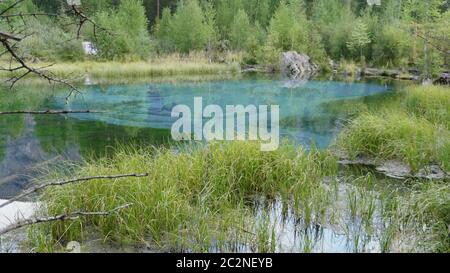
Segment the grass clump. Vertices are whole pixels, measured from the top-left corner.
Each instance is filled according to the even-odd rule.
[[[431,123],[424,119],[409,115],[403,112],[395,111],[388,111],[377,114],[371,113],[364,113],[350,123],[338,140],[337,145],[350,153],[351,156],[356,156],[360,154],[364,154],[379,159],[399,159],[409,164],[414,170],[432,163],[437,163],[448,170],[450,163],[445,155],[450,153],[450,134],[448,130],[434,127]]]
[[[432,244],[427,246],[428,248],[438,252],[450,253],[450,185],[447,183],[432,183],[423,186],[409,197],[412,202],[410,200],[411,207],[410,211],[415,212],[425,224],[426,234],[429,238],[422,240],[422,244]],[[405,200],[405,204],[409,201]]]
[[[406,109],[409,113],[413,113],[418,116],[422,117],[434,124],[446,126],[445,127],[450,130],[450,91],[448,87],[438,86],[416,86],[408,88],[405,92],[406,94],[405,103]]]
[[[149,173],[149,178],[138,178],[109,181],[96,181],[50,189],[42,197],[46,207],[46,213],[53,215],[74,211],[107,211],[127,203],[134,204],[129,208],[107,217],[84,218],[74,221],[48,224],[37,227],[37,234],[48,232],[51,236],[51,240],[46,239],[45,243],[38,239],[36,245],[46,245],[50,251],[59,243],[73,240],[82,241],[89,230],[95,230],[106,240],[115,242],[150,243],[168,251],[180,250],[206,251],[213,246],[220,250],[238,249],[243,245],[261,241],[264,245],[251,246],[256,249],[273,250],[275,241],[270,239],[271,247],[267,248],[268,241],[259,235],[268,233],[259,229],[265,225],[259,224],[254,215],[255,198],[262,195],[273,199],[278,195],[285,196],[288,202],[291,195],[301,194],[302,191],[315,194],[320,191],[321,181],[324,177],[335,174],[337,170],[336,161],[329,153],[316,151],[307,152],[286,143],[277,151],[268,153],[261,152],[259,143],[253,142],[232,142],[228,143],[212,143],[201,147],[176,150],[166,149],[120,149],[114,158],[98,160],[81,166],[74,176],[80,177],[100,174],[129,173]]]
[[[432,164],[439,164],[445,171],[450,171],[450,134],[448,121],[450,120],[450,94],[448,88],[442,87],[410,87],[402,93],[402,98],[393,103],[381,109],[364,111],[351,121],[335,142],[337,147],[346,151],[352,156],[363,154],[380,160],[395,159],[401,160],[410,165],[412,169],[416,171],[420,168]]]
[[[395,193],[388,194],[381,199],[383,210],[381,215],[384,222],[384,229],[383,236],[380,242],[386,245],[382,248],[388,251],[395,247],[393,241],[397,238],[401,237],[408,242],[407,247],[413,246],[414,252],[437,252],[450,253],[450,184],[440,181],[435,182],[416,184],[412,185],[411,190],[401,195]],[[402,249],[396,249],[396,251],[405,251]]]

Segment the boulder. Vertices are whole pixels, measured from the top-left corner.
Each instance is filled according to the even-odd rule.
[[[445,72],[441,73],[440,77],[434,82],[434,84],[449,85],[450,85],[450,72],[446,71],[448,72]]]
[[[282,53],[280,68],[284,76],[288,77],[291,79],[308,79],[315,74],[318,70],[318,65],[314,64],[309,56],[305,54],[300,54],[294,51],[291,51]]]

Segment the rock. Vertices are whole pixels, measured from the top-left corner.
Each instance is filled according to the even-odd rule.
[[[450,174],[446,173],[440,166],[436,165],[429,165],[415,173],[412,170],[408,165],[400,161],[392,160],[381,162],[373,158],[363,155],[359,155],[355,158],[350,158],[346,152],[340,151],[333,151],[333,153],[338,159],[338,164],[343,165],[347,165],[366,166],[375,168],[376,171],[388,177],[402,180],[410,178],[414,179],[435,180],[444,180],[450,178]]]
[[[386,161],[380,166],[376,166],[376,170],[381,173],[388,177],[398,179],[403,179],[411,176],[411,168],[407,165],[401,162],[397,161]]]
[[[438,180],[445,179],[449,177],[449,175],[444,172],[438,165],[430,165],[418,171],[418,172],[415,176],[419,178],[431,180]]]
[[[443,72],[437,80],[435,80],[434,84],[449,85],[450,85],[450,72]]]
[[[305,54],[300,54],[294,51],[290,51],[282,54],[281,63],[280,67],[283,75],[292,79],[308,79],[312,77],[318,70],[318,66],[312,62],[309,56]]]

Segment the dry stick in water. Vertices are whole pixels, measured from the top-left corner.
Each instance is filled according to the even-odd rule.
[[[41,217],[43,218],[38,217],[27,219],[21,220],[4,228],[0,230],[0,236],[5,234],[11,231],[27,226],[42,223],[57,221],[76,220],[80,218],[78,217],[85,216],[107,216],[115,212],[126,208],[132,205],[131,202],[130,204],[126,204],[115,208],[109,211],[91,212],[75,212],[68,214],[63,214],[54,216],[46,217]]]
[[[102,113],[102,111],[90,110],[54,110],[36,111],[19,110],[17,111],[10,111],[0,112],[0,115],[5,115],[10,114],[8,115],[17,114],[40,114],[44,115],[51,114],[60,114],[79,113]]]
[[[146,173],[143,173],[145,174],[132,174],[110,175],[94,176],[90,177],[78,178],[69,180],[61,181],[56,181],[43,184],[39,185],[28,190],[17,196],[10,199],[4,203],[0,204],[0,208],[2,208],[24,197],[50,186],[60,186],[72,183],[81,182],[98,179],[111,179],[131,177],[146,177],[150,174]]]

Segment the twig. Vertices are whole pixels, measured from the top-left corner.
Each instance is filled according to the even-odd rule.
[[[107,29],[98,25],[96,22],[86,15],[81,11],[79,6],[75,5],[70,5],[68,10],[67,11],[68,14],[73,13],[78,20],[77,39],[80,38],[82,28],[85,23],[89,23],[92,25],[93,29],[94,37],[97,38],[96,31],[98,29],[107,33],[112,36],[112,33]]]
[[[10,199],[4,203],[0,204],[0,208],[2,208],[24,197],[43,189],[50,186],[60,186],[72,183],[88,181],[98,179],[113,179],[131,177],[146,177],[150,174],[147,173],[143,173],[145,174],[132,174],[110,175],[94,176],[90,177],[78,178],[69,180],[61,181],[55,181],[46,183],[33,187],[26,191],[21,194]]]
[[[25,0],[18,0],[9,6],[10,7],[5,8],[2,12],[1,10],[0,16],[4,15],[7,12],[15,7],[19,4]]]
[[[19,12],[21,13],[14,14],[0,15],[0,18],[4,18],[19,17],[25,17],[30,16],[32,17],[43,16],[56,17],[60,15],[53,13],[25,13]]]
[[[21,76],[14,77],[9,80],[11,82],[10,89],[12,89],[17,82],[26,76],[31,73],[51,82],[63,84],[69,87],[70,91],[69,96],[74,92],[81,93],[74,85],[69,82],[65,80],[54,77],[45,70],[38,69],[31,67],[21,58],[10,44],[9,41],[11,38],[0,36],[0,43],[4,46],[6,50],[11,56],[14,60],[18,62],[20,66],[13,69],[17,70],[21,68],[25,69],[25,71]]]
[[[0,112],[0,115],[5,115],[24,114],[34,114],[41,115],[56,114],[60,114],[79,113],[101,113],[104,111],[88,110],[51,110],[37,111],[20,110],[16,111],[10,111]]]
[[[15,41],[19,41],[23,40],[23,38],[16,36],[12,34],[1,31],[0,32],[0,38],[2,39],[6,39],[4,40],[10,39]]]
[[[132,205],[131,202],[130,204],[126,204],[115,208],[109,211],[91,212],[83,212],[79,211],[68,214],[63,214],[54,216],[46,217],[35,217],[27,219],[21,220],[4,228],[0,230],[0,236],[17,229],[27,226],[42,223],[57,221],[76,220],[80,218],[78,217],[85,216],[107,216],[117,211],[127,208]]]

